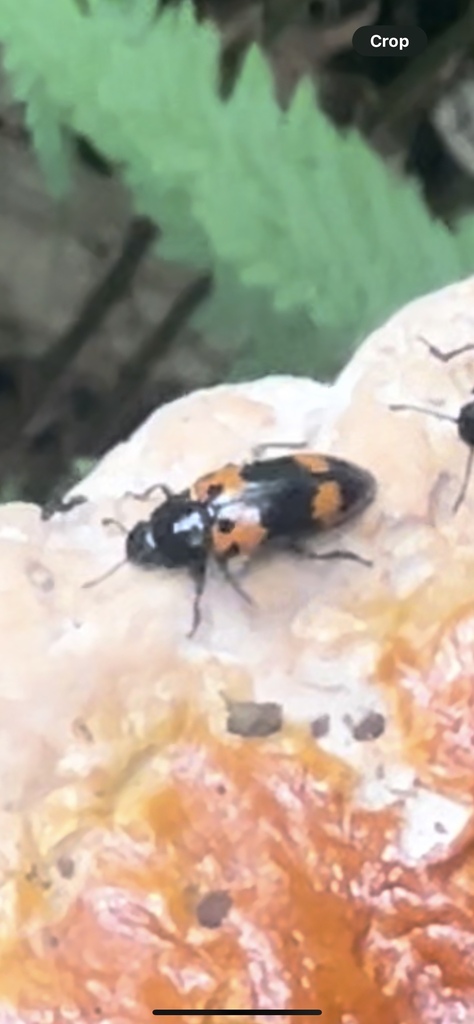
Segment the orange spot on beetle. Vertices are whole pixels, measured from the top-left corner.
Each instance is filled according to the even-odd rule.
[[[235,547],[235,554],[250,555],[267,539],[267,530],[257,522],[253,523],[237,522],[230,531],[226,532],[217,524],[212,530],[212,550],[217,558],[224,556],[230,557],[232,551]]]
[[[319,486],[312,502],[312,510],[313,518],[329,525],[338,518],[341,512],[341,492],[340,487],[336,481],[327,481]]]
[[[201,477],[194,483],[190,489],[191,498],[205,503],[209,498],[210,493],[216,488],[221,491],[231,494],[240,492],[242,488],[242,479],[240,470],[238,466],[230,463],[219,470]]]
[[[330,471],[330,466],[329,461],[326,457],[315,454],[307,453],[302,453],[293,456],[294,460],[313,474],[326,473]]]

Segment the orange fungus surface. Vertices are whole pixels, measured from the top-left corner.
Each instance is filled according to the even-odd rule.
[[[474,919],[472,899],[457,877],[459,863],[436,870],[405,866],[397,853],[399,810],[371,812],[352,809],[350,788],[302,741],[300,756],[289,755],[262,741],[216,740],[201,724],[190,723],[164,752],[167,779],[136,803],[136,821],[124,827],[110,819],[95,827],[95,845],[88,846],[87,829],[62,865],[63,880],[42,888],[38,878],[17,880],[18,936],[4,944],[0,961],[1,1020],[7,1024],[63,1024],[67,1022],[141,1024],[153,1020],[152,1009],[182,1011],[161,1020],[187,1019],[186,1010],[196,1011],[188,1020],[225,1020],[225,1009],[252,1010],[249,1019],[264,1020],[267,1009],[281,1009],[281,1022],[320,1019],[293,1016],[292,1010],[322,1009],[321,1024],[455,1024],[474,1019]],[[83,873],[78,886],[75,855]],[[214,1012],[207,1019],[197,1011]]]

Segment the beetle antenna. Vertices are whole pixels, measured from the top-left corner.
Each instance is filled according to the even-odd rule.
[[[474,449],[471,448],[468,455],[464,477],[461,489],[453,507],[453,515],[457,512],[465,498],[471,475],[474,456]]]
[[[393,411],[413,411],[423,413],[425,414],[441,420],[446,420],[458,424],[458,417],[454,417],[448,414],[439,412],[437,410],[406,404],[392,404],[388,407]]]
[[[81,585],[83,589],[88,589],[104,581],[115,573],[120,568],[128,562],[127,557],[96,578]],[[102,519],[102,525],[107,526],[112,525],[116,526],[123,535],[128,536],[128,531],[124,525],[119,521],[113,518],[107,518]]]
[[[124,559],[103,574],[96,578],[81,585],[83,589],[88,589],[104,581],[115,573],[118,569],[122,567],[127,563],[127,559]]]

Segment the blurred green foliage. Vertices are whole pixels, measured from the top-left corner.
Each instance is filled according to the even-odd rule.
[[[146,0],[47,0],[1,0],[0,36],[15,98],[24,100],[38,155],[56,194],[63,194],[68,178],[67,130],[78,132],[118,168],[133,195],[136,210],[154,219],[161,227],[160,252],[165,258],[214,272],[215,293],[200,317],[200,324],[219,344],[238,351],[232,374],[235,379],[280,371],[329,377],[347,358],[357,341],[408,300],[469,274],[474,266],[474,217],[465,218],[454,232],[431,218],[414,184],[395,177],[355,131],[342,136],[317,107],[311,82],[302,81],[287,112],[276,104],[270,71],[260,50],[251,48],[231,99],[223,103],[216,90],[219,38],[210,24],[197,24],[192,7],[186,3],[156,16],[156,4]]]

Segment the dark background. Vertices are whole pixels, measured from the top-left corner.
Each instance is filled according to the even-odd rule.
[[[10,102],[6,80],[0,78],[0,486],[3,500],[22,497],[44,503],[69,484],[109,447],[127,435],[156,406],[195,388],[225,380],[232,368],[232,349],[218,351],[190,325],[191,317],[212,291],[212,276],[162,264],[151,252],[160,227],[131,216],[129,198],[115,173],[83,139],[75,139],[77,166],[75,189],[66,202],[53,202],[46,189],[24,123],[23,109]],[[274,73],[277,101],[285,108],[301,75],[312,76],[326,111],[342,130],[355,125],[396,172],[417,177],[432,215],[450,225],[474,204],[474,4],[464,0],[269,0],[195,0],[198,16],[216,21],[222,38],[220,86],[223,100],[231,94],[248,45],[255,41],[265,48]],[[359,26],[372,24],[421,26],[428,37],[428,48],[418,57],[396,56],[363,58],[352,51],[352,36]]]

